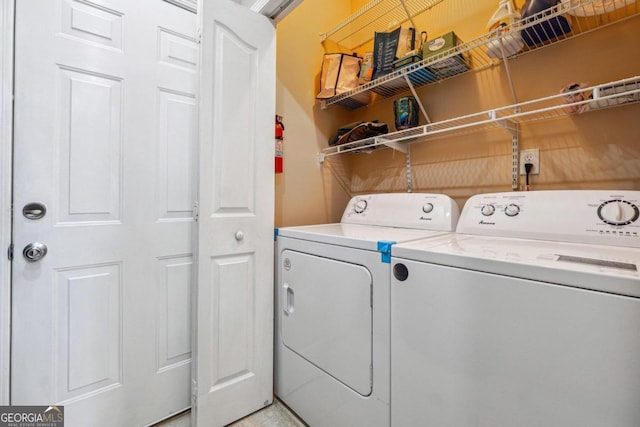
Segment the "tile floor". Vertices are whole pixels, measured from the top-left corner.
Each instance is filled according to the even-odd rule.
[[[288,408],[275,398],[273,404],[240,420],[227,427],[305,427],[308,426],[288,410]],[[190,412],[186,411],[152,427],[190,427]]]

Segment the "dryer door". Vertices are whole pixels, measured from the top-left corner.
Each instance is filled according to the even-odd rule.
[[[347,386],[364,396],[370,395],[372,388],[371,368],[372,364],[372,277],[368,269],[364,266],[288,250],[282,252],[281,288],[278,293],[283,308],[282,319],[282,338],[285,345],[293,351]]]

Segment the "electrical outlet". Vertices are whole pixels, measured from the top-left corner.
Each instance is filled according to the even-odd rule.
[[[522,150],[520,153],[520,162],[519,169],[520,175],[526,175],[526,171],[524,166],[527,162],[533,164],[530,174],[531,175],[539,174],[539,149],[530,149],[528,150]]]

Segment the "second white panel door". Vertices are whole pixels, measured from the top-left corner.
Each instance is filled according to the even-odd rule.
[[[191,306],[194,216],[193,208],[196,192],[196,119],[197,51],[195,14],[160,0],[43,1],[21,0],[16,3],[16,26],[14,228],[16,255],[13,266],[12,404],[64,405],[68,426],[135,426],[149,424],[190,406],[191,350]],[[42,260],[31,262],[21,255],[23,248],[37,241],[49,248]],[[22,207],[37,201],[47,209],[41,220],[22,216]]]

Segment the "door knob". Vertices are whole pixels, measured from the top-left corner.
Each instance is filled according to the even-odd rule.
[[[27,245],[23,250],[23,255],[28,262],[33,262],[38,261],[46,255],[47,251],[47,247],[45,244],[38,242],[32,242]]]
[[[244,237],[244,233],[241,231],[237,231],[235,234],[235,239],[238,241],[242,241]]]

